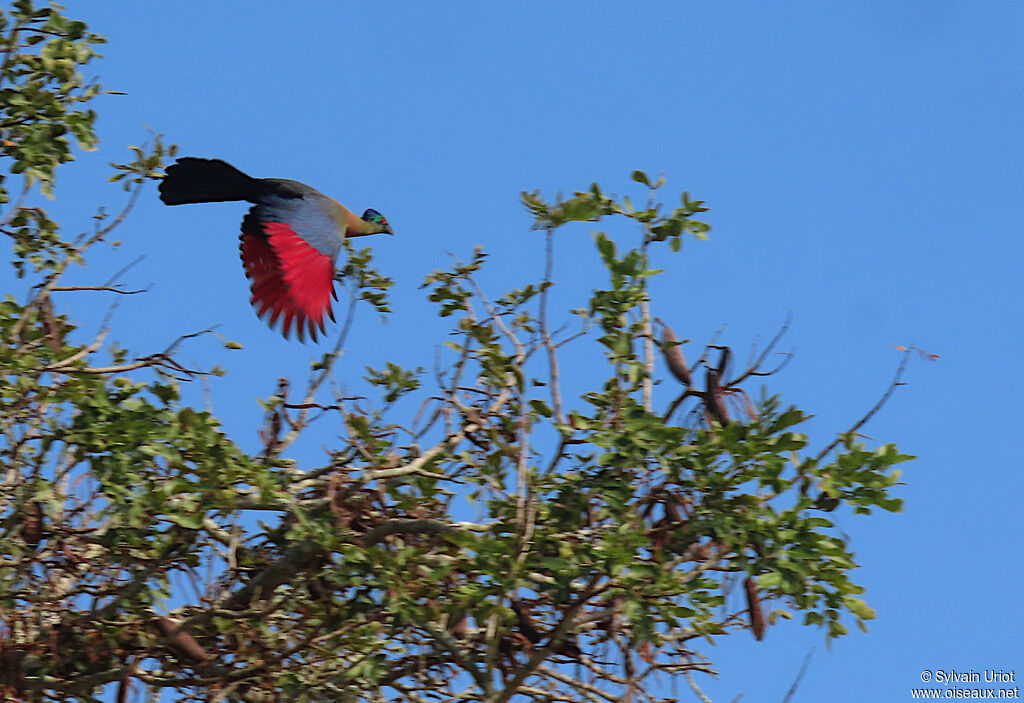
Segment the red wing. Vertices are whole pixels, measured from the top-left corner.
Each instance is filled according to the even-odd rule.
[[[268,323],[273,327],[279,318],[283,318],[281,328],[283,335],[287,338],[294,320],[297,335],[301,341],[307,331],[313,340],[317,340],[317,327],[323,334],[325,313],[333,319],[330,300],[334,292],[334,262],[304,240],[285,224],[273,222],[259,223],[253,218],[247,217],[243,223],[243,232],[241,236],[241,256],[247,277],[251,280],[251,302],[260,318],[269,313]]]

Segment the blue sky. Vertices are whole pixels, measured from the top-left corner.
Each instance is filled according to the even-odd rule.
[[[839,518],[863,567],[855,573],[878,615],[869,634],[854,633],[825,650],[823,632],[786,623],[770,629],[764,643],[739,634],[704,649],[722,675],[700,683],[713,701],[782,701],[809,648],[817,650],[794,701],[907,701],[923,670],[1011,669],[1024,676],[1021,609],[1013,600],[1024,577],[1019,521],[1021,397],[1024,182],[1024,4],[1005,2],[716,3],[355,3],[147,2],[66,0],[71,14],[111,40],[95,70],[107,88],[128,93],[99,101],[101,148],[61,175],[55,213],[72,230],[86,227],[97,203],[117,204],[121,192],[100,182],[108,161],[126,159],[126,144],[144,142],[147,126],[180,145],[182,154],[224,158],[252,175],[301,179],[359,211],[371,206],[388,215],[397,236],[373,241],[380,268],[397,280],[389,321],[363,313],[338,377],[357,376],[366,364],[430,365],[444,331],[418,287],[424,275],[480,243],[492,256],[484,282],[494,293],[540,276],[543,249],[517,199],[521,189],[571,193],[597,180],[608,192],[642,195],[628,177],[633,168],[667,174],[666,199],[685,189],[710,206],[711,241],[688,242],[653,288],[659,311],[682,336],[701,344],[726,322],[723,341],[743,350],[757,334],[771,336],[791,310],[796,358],[768,387],[816,416],[806,429],[819,448],[861,416],[884,391],[900,358],[895,344],[916,344],[942,356],[938,363],[912,362],[905,386],[863,431],[920,457],[905,466],[904,514]],[[246,349],[229,353],[211,339],[187,346],[182,358],[218,362],[230,372],[209,386],[209,399],[234,438],[252,449],[261,413],[253,398],[272,394],[278,376],[304,377],[310,359],[327,349],[283,340],[253,316],[236,248],[242,203],[166,209],[151,189],[119,233],[121,249],[100,255],[79,278],[96,284],[140,254],[147,255],[125,281],[152,291],[122,300],[114,325],[120,343],[141,352],[161,348],[179,333],[214,325]],[[560,234],[556,267],[560,301],[578,306],[595,283],[596,257],[587,224]],[[102,312],[98,302],[80,297],[68,303],[94,326]],[[10,268],[0,270],[3,291],[17,289]],[[320,460],[316,444],[299,457]]]

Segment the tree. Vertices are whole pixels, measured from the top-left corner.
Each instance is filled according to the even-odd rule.
[[[123,221],[141,191],[175,151],[157,139],[114,173],[131,195],[118,216],[97,215],[93,232],[71,240],[33,199],[35,187],[51,196],[57,169],[72,160],[71,139],[87,150],[96,144],[89,101],[102,90],[79,74],[103,39],[60,12],[21,0],[1,15],[0,151],[6,168],[0,199],[20,180],[20,196],[3,211],[0,229],[13,242],[13,266],[26,283],[27,303],[9,295],[0,304],[0,423],[4,479],[0,494],[0,692],[14,700],[93,700],[107,683],[126,701],[132,688],[175,691],[175,700],[269,701],[286,700],[657,700],[653,678],[712,671],[695,642],[749,629],[758,640],[775,618],[798,615],[833,638],[873,617],[851,575],[853,556],[827,515],[842,504],[861,514],[902,507],[889,491],[899,480],[893,465],[910,458],[891,444],[868,450],[855,433],[874,411],[819,453],[807,452],[808,439],[796,430],[806,414],[768,395],[754,404],[743,387],[764,375],[780,336],[736,372],[731,348],[711,344],[689,365],[669,324],[673,306],[652,299],[653,260],[680,250],[684,238],[706,239],[703,204],[685,193],[675,209],[658,203],[665,180],[632,174],[650,195],[644,207],[607,196],[597,184],[561,202],[528,192],[521,196],[543,241],[546,268],[542,278],[491,299],[479,281],[488,256],[483,251],[427,276],[423,287],[451,328],[447,355],[433,376],[389,363],[364,377],[377,398],[339,396],[326,383],[347,340],[346,322],[333,351],[314,361],[308,385],[283,381],[264,403],[263,449],[248,455],[223,433],[215,416],[182,403],[180,384],[212,371],[185,367],[174,356],[184,336],[161,352],[140,354],[103,346],[109,328],[81,343],[59,297],[94,288],[129,294],[116,280],[88,287],[62,285],[62,277]],[[558,233],[574,222],[632,223],[635,233],[594,235],[608,281],[596,283],[587,307],[559,319],[549,302]],[[348,247],[348,264],[338,275],[349,293],[348,319],[366,306],[387,315],[389,279],[374,268],[370,250]],[[320,416],[337,417],[347,434],[321,465],[301,465],[287,454],[297,438]],[[604,361],[606,378],[576,399],[564,394],[567,352]],[[192,579],[194,593],[173,590],[176,574]],[[740,607],[722,608],[736,587],[743,589]],[[671,401],[655,402],[656,385]]]

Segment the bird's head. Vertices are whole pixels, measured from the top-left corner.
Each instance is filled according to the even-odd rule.
[[[378,233],[386,233],[392,235],[394,234],[392,228],[385,217],[380,213],[373,209],[368,209],[362,214],[362,219],[372,225]]]

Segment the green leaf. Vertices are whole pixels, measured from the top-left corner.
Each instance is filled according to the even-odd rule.
[[[609,239],[605,233],[601,232],[596,232],[594,236],[599,251],[603,259],[607,264],[615,261],[615,244]]]
[[[553,413],[549,406],[541,400],[534,399],[529,401],[533,410],[542,416],[547,417],[551,417]]]
[[[174,523],[184,528],[191,530],[197,530],[203,527],[203,515],[175,514],[169,514],[168,517]]]

